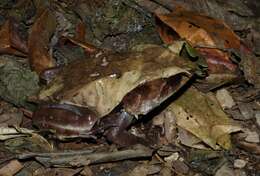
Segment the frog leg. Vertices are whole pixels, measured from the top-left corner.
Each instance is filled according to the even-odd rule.
[[[138,144],[146,144],[147,146],[147,141],[146,143],[145,139],[138,137],[128,132],[127,129],[131,124],[134,118],[133,116],[124,111],[121,112],[117,113],[116,113],[106,118],[105,118],[107,123],[111,122],[112,120],[113,125],[105,131],[104,136],[105,134],[106,139],[110,142],[117,144],[121,146],[126,146]]]

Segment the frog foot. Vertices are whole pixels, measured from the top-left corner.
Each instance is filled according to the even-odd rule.
[[[144,139],[140,137],[138,137],[132,134],[125,130],[122,131],[120,128],[121,127],[115,127],[106,131],[106,133],[104,134],[107,140],[112,143],[119,145],[119,146],[124,147],[139,144],[148,145],[148,142]]]
[[[109,142],[116,144],[123,147],[131,145],[140,144],[142,144],[147,145],[148,143],[145,139],[138,137],[128,132],[127,130],[132,123],[132,122],[134,118],[133,116],[123,110],[120,111],[122,112],[113,113],[104,119],[103,124],[110,124],[110,128],[106,129],[103,135],[104,135]]]

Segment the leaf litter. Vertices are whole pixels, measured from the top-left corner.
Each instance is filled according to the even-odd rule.
[[[18,2],[6,0],[0,3],[0,35],[2,39],[0,43],[0,118],[0,162],[0,175],[151,175],[257,175],[259,166],[259,134],[258,115],[260,111],[259,102],[259,58],[257,14],[252,4],[260,5],[256,1],[247,3],[241,1],[231,2],[202,0],[189,2],[180,0],[176,1],[161,0],[151,1],[120,0],[96,1],[47,1],[27,0]]]

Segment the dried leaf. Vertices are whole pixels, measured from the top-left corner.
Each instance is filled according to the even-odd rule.
[[[239,38],[225,23],[219,20],[204,16],[197,13],[185,10],[181,8],[177,8],[174,12],[170,14],[164,15],[157,14],[157,16],[164,25],[162,25],[158,24],[159,30],[159,34],[162,33],[161,38],[168,43],[173,43],[169,39],[173,35],[170,33],[166,34],[168,33],[164,32],[170,28],[178,35],[178,38],[183,38],[187,40],[192,46],[196,48],[203,49],[200,53],[204,56],[208,56],[210,54],[216,58],[220,59],[224,59],[226,62],[230,61],[227,54],[220,50],[232,49],[236,49],[239,51],[242,46],[244,47]],[[165,28],[164,24],[168,26]]]
[[[5,148],[12,152],[13,153],[17,153],[32,152],[49,152],[53,151],[53,147],[46,139],[39,135],[35,133],[33,133],[29,136],[22,136],[18,138],[15,138],[9,139],[4,142]]]
[[[42,172],[36,172],[38,173],[33,176],[40,176],[44,175],[53,176],[73,176],[78,175],[81,170],[83,169],[80,168],[76,169],[72,168],[74,169],[64,168],[49,168],[42,170]]]
[[[185,130],[180,127],[178,129],[178,138],[182,144],[193,148],[202,149],[208,149],[208,147],[202,144],[204,143],[201,143],[201,139],[198,138],[191,133]]]
[[[146,176],[155,174],[160,172],[161,168],[161,167],[157,165],[141,164],[132,169],[128,171],[125,175],[128,176]]]
[[[181,8],[177,8],[175,11],[170,14],[164,15],[157,14],[157,17],[163,22],[174,30],[181,38],[185,38],[188,41],[194,46],[199,47],[203,47],[214,48],[225,49],[229,48],[240,49],[241,45],[241,42],[239,38],[223,21],[204,16],[194,12],[185,10]]]
[[[3,54],[11,54],[19,56],[26,56],[28,52],[28,50],[26,42],[22,40],[18,33],[17,24],[15,21],[10,19],[11,20],[7,20],[1,28],[0,33],[1,42],[0,43],[0,53]]]
[[[85,39],[86,31],[84,23],[81,21],[77,24],[76,28],[75,39],[81,41],[85,42]]]
[[[229,164],[224,164],[223,166],[216,171],[215,176],[221,176],[226,175],[231,176],[235,176],[235,171],[231,168],[227,165]]]
[[[10,161],[7,165],[3,166],[0,170],[0,175],[7,176],[12,176],[14,175],[22,169],[23,167],[22,163],[21,163],[17,160],[14,160]]]
[[[55,66],[55,65],[54,61],[50,55],[48,50],[49,42],[50,38],[55,31],[56,27],[56,21],[55,17],[50,9],[46,8],[37,19],[33,25],[30,33],[28,42],[29,50],[29,56],[30,62],[32,69],[36,71],[39,74],[44,70],[51,67]]]
[[[218,101],[223,109],[230,108],[231,108],[236,105],[236,104],[233,99],[230,93],[227,89],[221,89],[216,92],[216,97]]]
[[[5,113],[0,115],[0,127],[5,126],[20,126],[20,125],[22,122],[22,117],[24,115],[20,112],[14,112],[12,113]]]
[[[212,94],[204,94],[195,89],[196,88],[191,87],[181,96],[167,108],[174,113],[177,120],[177,125],[184,129],[188,131],[200,139],[205,143],[214,149],[217,149],[217,144],[226,149],[230,149],[231,143],[229,133],[241,130],[241,127],[233,122],[232,120],[228,118],[226,114],[225,114],[215,98]]]
[[[0,97],[6,101],[16,105],[17,106],[29,106],[31,105],[27,102],[27,98],[38,92],[39,88],[38,83],[39,82],[37,74],[33,72],[27,67],[23,64],[16,61],[20,58],[17,57],[4,55],[0,57]]]
[[[24,128],[7,127],[0,127],[0,140],[5,140],[13,138],[25,136],[30,135],[35,131]]]
[[[76,37],[74,38],[67,36],[65,36],[63,37],[72,43],[79,46],[83,48],[87,54],[92,53],[93,53],[98,50],[97,49],[95,46],[88,43],[83,40],[77,39]]]
[[[196,48],[199,54],[206,59],[208,67],[209,77],[213,74],[229,74],[234,77],[238,77],[238,65],[233,62],[230,58],[230,50],[234,50],[238,52],[238,53],[243,52],[247,53],[249,52],[238,36],[223,22],[220,20],[201,15],[197,13],[185,10],[181,8],[177,8],[175,11],[170,14],[163,15],[157,14],[160,23],[158,23],[159,33],[162,39],[167,43],[171,43],[177,39],[183,38],[189,42],[194,48]],[[216,80],[216,76],[212,82],[208,82],[213,78],[210,78],[203,83],[208,84],[207,86],[209,90],[218,86],[222,85],[227,82],[233,81],[235,79],[228,79],[227,77],[223,76],[222,80]],[[172,29],[171,34],[168,30]]]

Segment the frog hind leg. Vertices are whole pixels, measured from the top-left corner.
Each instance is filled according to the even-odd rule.
[[[145,141],[145,139],[138,137],[128,132],[127,129],[131,124],[134,118],[134,117],[126,112],[122,111],[114,114],[107,118],[106,117],[107,124],[112,121],[112,123],[113,125],[105,131],[104,135],[109,142],[116,144],[123,147],[125,146],[129,146],[137,144],[141,144],[145,145],[149,144]]]
[[[109,129],[105,134],[106,138],[109,142],[110,142],[118,145],[122,147],[130,146],[132,145],[139,144],[148,145],[144,138],[138,137],[132,134],[125,130],[121,130],[117,127]]]

